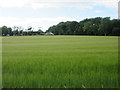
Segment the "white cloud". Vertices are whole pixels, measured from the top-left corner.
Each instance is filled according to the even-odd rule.
[[[0,7],[6,8],[6,7],[10,8],[11,7],[23,7],[28,4],[29,4],[28,0],[0,0]]]
[[[100,5],[110,8],[118,8],[118,1],[116,0],[117,1],[113,0],[108,1],[106,0],[107,1],[102,0],[95,2],[92,4],[97,6]]]
[[[0,24],[1,26],[6,25],[11,27],[16,26],[23,26],[25,28],[29,26],[38,27],[42,27],[42,30],[46,31],[44,30],[46,30],[51,26],[57,24],[62,21],[65,21],[63,22],[68,21],[76,21],[78,20],[68,17],[64,17],[50,18],[22,18],[8,17],[0,17]]]
[[[118,4],[117,6],[118,0],[99,0],[101,1],[95,0],[0,0],[0,7],[9,7],[7,8],[12,7],[25,7],[40,8],[47,8],[54,7],[52,8],[57,7],[55,8],[60,7],[64,7],[62,6],[70,7],[74,7],[83,8],[88,9],[86,8],[91,8],[95,5],[101,5],[107,7],[113,8],[117,8]]]
[[[74,7],[82,9],[91,9],[92,7],[88,5],[86,5],[86,4],[82,2],[83,3],[79,2],[48,2],[50,3],[47,2],[45,3],[34,3],[30,4],[33,6],[31,7],[35,9],[40,8],[53,8],[66,7]]]

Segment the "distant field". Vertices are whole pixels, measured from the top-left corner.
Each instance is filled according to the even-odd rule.
[[[16,37],[18,36],[15,36],[11,37],[3,37],[3,64],[3,87],[6,88],[113,88],[118,87],[118,76],[117,71],[118,71],[117,67],[118,63],[118,37],[110,36],[105,36],[107,37],[101,36],[22,36]]]

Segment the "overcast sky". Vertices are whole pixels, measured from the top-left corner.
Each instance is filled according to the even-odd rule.
[[[22,26],[25,28],[29,26],[37,27],[41,27],[41,28],[43,31],[47,30],[50,26],[55,25],[62,21],[80,21],[86,18],[103,17],[111,17],[111,19],[115,19],[118,18],[118,2],[119,0],[81,0],[0,0],[0,26],[6,25],[11,27],[16,26]]]

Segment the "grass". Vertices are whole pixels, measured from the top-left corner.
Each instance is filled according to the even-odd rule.
[[[3,73],[3,87],[6,88],[115,88],[119,87],[118,84],[118,37],[109,36],[103,37],[105,36],[23,36],[19,37],[16,36],[12,37],[3,37],[3,59],[2,63]]]

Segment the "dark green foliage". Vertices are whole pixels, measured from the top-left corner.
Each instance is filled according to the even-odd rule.
[[[112,35],[119,36],[120,34],[120,20],[116,19],[110,20],[110,17],[100,18],[102,17],[95,17],[97,18],[84,19],[84,20],[79,22],[79,23],[75,21],[60,22],[59,24],[51,26],[46,32],[52,32],[56,35],[93,35],[108,36]]]
[[[1,27],[0,31],[3,36],[10,35],[12,34],[12,29],[7,27],[8,26],[4,26],[2,27]]]
[[[112,34],[116,36],[120,36],[120,28],[118,27],[114,27],[112,30]]]
[[[51,26],[51,28],[50,26],[46,32],[51,32],[55,34],[56,35],[88,35],[103,36],[119,36],[120,34],[120,20],[118,19],[116,19],[110,20],[110,17],[106,17],[104,18],[100,17],[96,17],[96,18],[85,19],[79,22],[75,21],[71,21],[61,22],[59,24]],[[7,27],[8,26],[2,26],[4,27],[0,27],[0,33],[1,31],[3,36],[9,36],[7,35],[14,36],[21,36],[25,35],[23,36],[32,35],[42,35],[45,33],[40,29],[37,31],[33,31],[31,26],[26,29],[28,31],[24,31],[22,27],[14,26],[12,31],[12,29]]]
[[[32,27],[28,27],[25,32],[23,28],[24,27],[19,26],[15,26],[12,28],[6,26],[2,26],[1,28],[0,26],[0,36],[21,36],[34,35],[41,35],[45,33],[40,29],[38,31],[34,31],[32,30],[33,28]]]

